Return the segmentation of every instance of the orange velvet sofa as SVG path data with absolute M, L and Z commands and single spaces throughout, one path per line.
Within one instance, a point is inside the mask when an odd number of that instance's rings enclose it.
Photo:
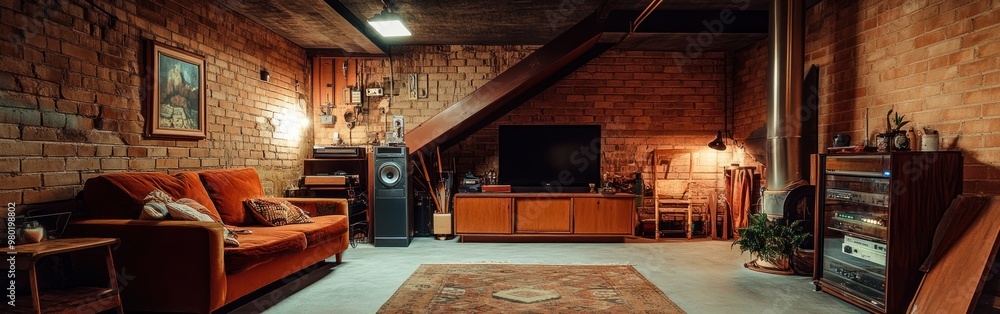
M 342 199 L 285 199 L 310 213 L 314 223 L 268 227 L 257 224 L 252 215 L 242 207 L 242 199 L 265 196 L 258 175 L 252 168 L 177 173 L 173 175 L 162 173 L 115 173 L 102 175 L 88 180 L 83 191 L 86 219 L 72 221 L 66 232 L 69 237 L 111 237 L 121 239 L 121 244 L 112 252 L 119 275 L 122 301 L 126 310 L 133 311 L 208 313 L 273 282 L 334 256 L 338 265 L 349 244 L 347 210 L 347 201 Z M 176 198 L 190 198 L 202 204 L 219 217 L 227 226 L 251 230 L 251 234 L 238 234 L 240 247 L 223 247 L 223 226 L 212 222 L 138 220 L 145 196 L 154 189 L 159 189 Z

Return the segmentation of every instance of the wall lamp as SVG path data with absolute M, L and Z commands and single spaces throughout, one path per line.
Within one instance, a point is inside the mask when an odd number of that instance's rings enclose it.
M 719 130 L 721 131 L 718 131 L 717 136 L 714 140 L 709 143 L 708 146 L 709 147 L 715 150 L 721 151 L 725 151 L 727 148 L 723 136 L 723 131 Z

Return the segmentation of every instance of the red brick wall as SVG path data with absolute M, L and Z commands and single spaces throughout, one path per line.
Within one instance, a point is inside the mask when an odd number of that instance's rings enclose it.
M 742 49 L 732 53 L 733 67 L 732 85 L 733 89 L 733 134 L 734 138 L 742 144 L 745 144 L 745 139 L 755 130 L 766 125 L 766 111 L 767 99 L 766 99 L 768 55 L 767 40 L 761 40 Z M 741 160 L 743 165 L 750 165 L 763 166 L 763 160 L 755 160 L 748 155 L 741 154 L 743 158 Z
M 762 40 L 732 53 L 734 70 L 733 81 L 733 97 L 735 117 L 732 121 L 734 128 L 733 134 L 736 139 L 742 140 L 749 136 L 752 131 L 765 125 L 766 121 L 766 106 L 767 102 L 766 95 L 766 74 L 768 63 L 768 49 L 766 40 Z
M 915 128 L 928 127 L 940 130 L 942 148 L 963 150 L 965 158 L 965 192 L 1000 193 L 1000 2 L 984 0 L 968 1 L 926 0 L 920 1 L 835 0 L 821 2 L 806 13 L 806 65 L 815 64 L 820 67 L 820 147 L 828 147 L 835 133 L 849 133 L 857 144 L 885 129 L 885 114 L 890 108 L 905 115 Z M 870 131 L 865 134 L 866 109 Z
M 295 125 L 297 117 L 308 116 L 309 71 L 304 49 L 214 2 L 186 0 L 144 1 L 39 1 L 0 1 L 0 29 L 7 38 L 0 46 L 0 144 L 0 201 L 28 204 L 71 199 L 79 192 L 87 179 L 104 172 L 125 171 L 173 171 L 228 167 L 253 166 L 259 171 L 268 193 L 278 194 L 301 174 L 301 162 L 311 143 L 311 132 Z M 208 138 L 201 140 L 151 140 L 144 138 L 142 72 L 145 67 L 143 41 L 148 39 L 205 56 Z M 271 83 L 259 81 L 259 68 L 264 67 L 271 73 Z
M 716 152 L 706 146 L 723 127 L 723 113 L 725 93 L 725 55 L 721 53 L 710 53 L 682 65 L 677 61 L 684 57 L 682 53 L 659 52 L 624 52 L 611 50 L 596 58 L 498 120 L 446 151 L 445 157 L 457 157 L 459 174 L 469 171 L 479 174 L 497 168 L 498 126 L 515 124 L 598 124 L 602 126 L 602 172 L 628 176 L 637 171 L 645 172 L 644 178 L 650 178 L 651 164 L 649 153 L 655 149 L 688 149 L 695 152 L 692 179 L 699 184 L 700 189 L 721 188 L 717 181 L 721 178 L 718 166 L 728 164 L 731 157 L 730 152 Z M 683 178 L 689 169 L 685 162 L 672 170 L 671 178 Z

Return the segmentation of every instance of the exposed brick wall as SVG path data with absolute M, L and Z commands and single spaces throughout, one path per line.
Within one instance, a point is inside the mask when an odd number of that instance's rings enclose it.
M 708 53 L 682 66 L 677 62 L 685 57 L 681 53 L 659 52 L 616 51 L 611 50 L 596 58 L 498 120 L 444 152 L 445 157 L 457 157 L 459 174 L 469 171 L 480 174 L 497 167 L 498 125 L 545 124 L 598 124 L 602 126 L 602 171 L 629 177 L 636 171 L 644 172 L 644 178 L 651 178 L 652 167 L 649 153 L 655 149 L 685 149 L 695 152 L 693 170 L 686 161 L 680 160 L 671 169 L 670 179 L 687 179 L 689 169 L 697 190 L 722 189 L 720 165 L 727 165 L 732 158 L 731 151 L 717 152 L 705 146 L 723 126 L 723 112 L 725 97 L 725 55 L 721 53 Z
M 310 72 L 303 49 L 246 18 L 212 2 L 187 0 L 143 1 L 38 1 L 0 1 L 0 30 L 7 38 L 0 46 L 0 138 L 0 201 L 30 204 L 71 199 L 82 189 L 84 181 L 101 173 L 120 171 L 174 171 L 249 166 L 257 168 L 269 194 L 278 194 L 301 174 L 301 161 L 311 144 L 311 131 L 295 126 L 296 117 L 307 116 Z M 143 41 L 149 39 L 206 57 L 207 138 L 202 140 L 151 140 L 144 137 L 143 71 L 146 66 Z M 261 66 L 271 73 L 271 83 L 258 80 Z
M 754 130 L 765 125 L 766 121 L 766 106 L 767 102 L 766 95 L 766 74 L 768 63 L 768 49 L 766 40 L 761 40 L 732 54 L 734 71 L 733 78 L 733 87 L 734 117 L 732 121 L 734 125 L 733 135 L 737 139 L 745 139 Z
M 766 125 L 766 109 L 767 101 L 766 96 L 767 80 L 768 54 L 767 39 L 759 41 L 731 54 L 733 62 L 732 88 L 733 98 L 733 116 L 732 120 L 733 136 L 743 147 L 747 144 L 745 140 L 755 130 Z M 758 173 L 762 172 L 764 159 L 756 160 L 741 149 L 738 160 L 739 164 L 758 166 Z
M 399 94 L 393 98 L 388 115 L 405 115 L 406 130 L 412 129 L 474 91 L 496 76 L 518 62 L 537 48 L 536 46 L 516 46 L 444 45 L 442 46 L 414 46 L 392 47 L 393 64 L 393 76 L 397 84 L 396 88 Z M 321 125 L 316 117 L 315 132 L 316 143 L 325 144 L 333 143 L 334 132 L 338 132 L 345 145 L 359 145 L 371 143 L 373 139 L 385 141 L 386 117 L 378 109 L 378 102 L 386 97 L 373 97 L 370 106 L 370 113 L 364 117 L 365 121 L 352 130 L 348 129 L 344 123 L 328 126 Z M 365 78 L 361 85 L 368 87 L 382 87 L 389 91 L 388 81 L 390 76 L 388 59 L 365 59 L 360 62 L 360 71 Z M 427 98 L 409 99 L 410 83 L 407 76 L 411 73 L 427 74 Z M 332 111 L 340 120 L 348 106 L 339 106 Z M 352 86 L 355 78 L 349 77 L 348 81 Z M 339 68 L 335 75 L 341 75 Z M 322 106 L 323 102 L 315 105 Z
M 927 0 L 919 1 L 853 1 L 837 0 L 821 2 L 806 13 L 806 65 L 815 64 L 820 67 L 820 147 L 828 147 L 835 133 L 849 133 L 856 144 L 885 129 L 885 113 L 892 109 L 906 115 L 915 128 L 928 127 L 940 130 L 942 148 L 963 150 L 965 158 L 965 192 L 1000 193 L 1000 2 L 984 0 L 967 1 Z M 866 109 L 870 131 L 864 135 Z

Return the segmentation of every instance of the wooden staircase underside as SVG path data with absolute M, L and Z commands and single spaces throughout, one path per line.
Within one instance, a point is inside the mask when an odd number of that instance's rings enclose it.
M 592 16 L 579 23 L 547 44 L 541 47 L 478 89 L 410 131 L 406 135 L 406 143 L 411 153 L 424 152 L 439 147 L 446 148 L 459 140 L 459 135 L 468 134 L 495 120 L 501 116 L 495 113 L 508 111 L 525 100 L 520 96 L 534 89 L 539 84 L 565 69 L 568 65 L 573 64 L 577 67 L 587 62 L 574 62 L 593 49 L 601 37 L 601 28 L 596 16 Z
M 719 17 L 722 11 L 650 11 L 648 22 L 639 27 L 634 27 L 635 18 L 644 12 L 634 11 L 615 11 L 600 9 L 465 97 L 406 133 L 406 144 L 411 153 L 428 152 L 438 147 L 446 149 L 501 117 L 613 46 L 624 43 L 630 36 L 641 41 L 649 34 L 671 34 L 688 36 L 706 31 L 701 21 Z M 746 37 L 748 33 L 761 37 L 766 36 L 767 11 L 730 11 L 735 22 L 716 34 L 721 42 L 729 36 Z

